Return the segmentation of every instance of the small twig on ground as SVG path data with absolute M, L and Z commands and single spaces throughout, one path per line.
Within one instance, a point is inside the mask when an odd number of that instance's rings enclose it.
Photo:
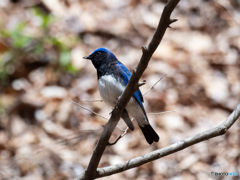
M 160 79 L 147 90 L 143 95 L 144 96 L 145 95 L 152 89 L 157 85 L 157 83 L 161 81 L 167 74 L 164 74 Z

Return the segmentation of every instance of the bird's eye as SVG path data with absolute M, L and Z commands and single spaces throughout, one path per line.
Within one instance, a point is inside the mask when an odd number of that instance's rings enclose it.
M 97 56 L 101 54 L 101 52 L 99 51 L 97 52 L 96 53 Z

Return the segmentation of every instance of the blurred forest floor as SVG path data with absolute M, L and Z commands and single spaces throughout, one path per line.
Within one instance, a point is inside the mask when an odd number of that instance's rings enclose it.
M 69 102 L 69 99 L 108 118 L 112 109 L 103 102 L 87 102 L 86 100 L 101 100 L 97 87 L 97 80 L 96 71 L 90 61 L 87 61 L 81 57 L 88 55 L 99 46 L 109 48 L 132 72 L 141 57 L 141 47 L 148 43 L 156 28 L 166 0 L 159 1 L 145 0 L 138 1 L 134 0 L 110 1 L 105 0 L 95 1 L 65 0 L 0 0 L 0 180 L 22 179 L 27 180 L 59 180 L 72 179 L 81 173 L 87 165 L 106 120 Z M 156 115 L 148 115 L 151 123 L 160 137 L 160 141 L 150 146 L 145 140 L 135 122 L 135 130 L 126 134 L 116 145 L 107 148 L 100 163 L 100 167 L 116 164 L 172 144 L 221 124 L 229 116 L 240 100 L 240 0 L 218 0 L 214 1 L 202 0 L 181 0 L 171 17 L 179 19 L 166 33 L 159 47 L 154 54 L 142 78 L 148 82 L 140 88 L 143 94 L 164 74 L 168 74 L 149 93 L 144 96 L 146 113 L 157 113 L 167 111 L 175 111 Z M 224 135 L 198 144 L 174 154 L 119 174 L 103 178 L 111 180 L 126 179 L 150 180 L 169 179 L 175 180 L 212 179 L 209 172 L 237 172 L 238 176 L 233 178 L 240 179 L 240 120 Z M 117 127 L 110 141 L 114 141 L 122 132 Z M 125 124 L 121 121 L 118 126 L 126 128 Z M 222 180 L 227 177 L 217 177 Z

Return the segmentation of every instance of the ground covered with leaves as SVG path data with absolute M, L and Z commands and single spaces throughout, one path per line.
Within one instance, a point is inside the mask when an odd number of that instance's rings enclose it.
M 100 101 L 90 102 L 94 100 L 101 100 L 97 87 L 97 78 L 96 71 L 91 63 L 81 57 L 88 55 L 98 47 L 105 47 L 109 49 L 132 71 L 136 66 L 141 56 L 141 47 L 148 43 L 156 28 L 166 1 L 136 0 L 111 1 L 45 0 L 36 0 L 32 1 L 24 0 L 1 0 L 0 5 L 0 179 L 8 180 L 12 179 L 57 180 L 72 179 L 82 173 L 87 166 L 93 150 L 102 131 L 102 127 L 107 121 L 98 115 L 110 118 L 111 107 Z M 166 33 L 159 47 L 154 54 L 147 69 L 141 78 L 148 83 L 140 88 L 144 96 L 144 105 L 151 123 L 160 137 L 160 141 L 150 146 L 145 140 L 135 121 L 135 130 L 129 132 L 113 146 L 107 148 L 101 160 L 100 167 L 116 164 L 167 146 L 212 128 L 223 123 L 240 101 L 240 2 L 235 0 L 197 1 L 193 0 L 185 1 L 181 0 L 171 17 L 178 19 Z M 104 178 L 109 180 L 128 179 L 150 180 L 169 179 L 175 180 L 212 179 L 209 172 L 237 172 L 235 179 L 240 179 L 240 121 L 238 120 L 223 136 L 208 140 L 176 153 L 163 158 L 130 170 Z M 112 142 L 123 132 L 116 128 L 110 140 Z M 145 94 L 165 73 L 167 75 L 146 94 Z M 118 126 L 123 129 L 127 126 L 121 120 Z M 68 100 L 74 101 L 85 108 L 76 105 Z M 230 177 L 221 176 L 216 179 L 224 179 Z M 88 110 L 94 111 L 100 115 L 94 114 Z

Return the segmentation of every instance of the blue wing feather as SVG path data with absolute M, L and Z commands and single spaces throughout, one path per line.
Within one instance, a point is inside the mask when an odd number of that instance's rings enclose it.
M 131 73 L 127 68 L 128 67 L 124 66 L 121 62 L 119 62 L 115 65 L 117 65 L 121 72 L 122 78 L 123 76 L 123 80 L 125 84 L 126 85 L 127 85 L 130 78 L 132 74 Z M 143 107 L 142 102 L 144 102 L 143 99 L 143 97 L 140 90 L 139 89 L 134 93 L 133 97 L 134 95 L 134 97 L 141 106 Z

